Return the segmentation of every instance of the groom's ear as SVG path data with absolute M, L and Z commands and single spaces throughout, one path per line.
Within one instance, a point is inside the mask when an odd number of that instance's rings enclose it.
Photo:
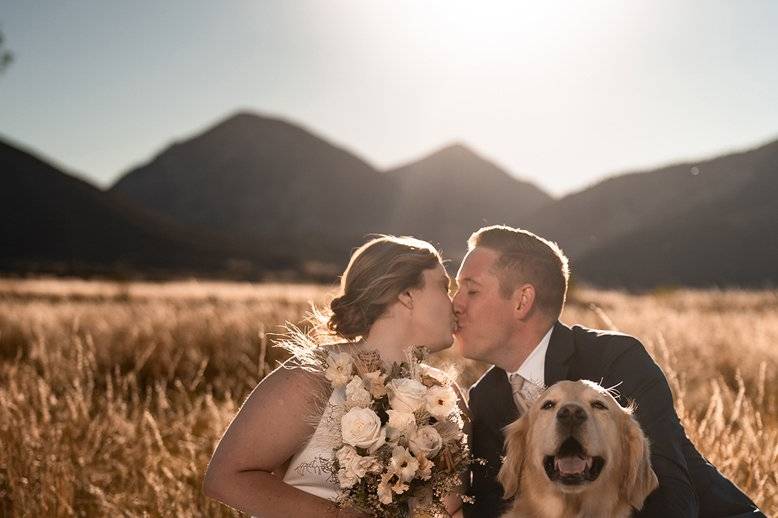
M 524 284 L 517 286 L 513 293 L 512 299 L 517 316 L 520 319 L 524 319 L 529 315 L 533 308 L 536 294 L 534 286 L 530 284 Z

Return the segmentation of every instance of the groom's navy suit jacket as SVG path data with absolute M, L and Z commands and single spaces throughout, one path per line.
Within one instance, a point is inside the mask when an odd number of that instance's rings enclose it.
M 764 516 L 749 498 L 701 456 L 687 437 L 674 409 L 672 396 L 665 376 L 637 339 L 623 334 L 589 329 L 580 326 L 568 327 L 558 321 L 552 332 L 545 360 L 545 385 L 550 386 L 559 381 L 586 379 L 600 383 L 604 388 L 618 385 L 619 401 L 623 406 L 634 400 L 636 404 L 635 415 L 650 442 L 652 466 L 659 480 L 659 488 L 648 497 L 642 510 L 634 515 L 641 517 L 753 517 Z M 469 391 L 469 402 L 472 419 L 471 445 L 474 455 L 488 460 L 486 466 L 473 466 L 470 494 L 475 497 L 475 504 L 465 504 L 464 513 L 466 518 L 488 518 L 500 516 L 507 506 L 502 497 L 502 488 L 496 480 L 503 452 L 503 428 L 518 417 L 506 371 L 492 366 Z

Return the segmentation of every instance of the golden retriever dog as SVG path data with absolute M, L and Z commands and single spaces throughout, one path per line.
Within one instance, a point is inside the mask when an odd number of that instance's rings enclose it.
M 607 390 L 591 381 L 562 381 L 546 389 L 533 403 L 523 416 L 506 427 L 505 459 L 497 478 L 504 488 L 504 499 L 513 499 L 512 506 L 503 517 L 578 517 L 630 517 L 633 510 L 640 510 L 647 496 L 658 487 L 658 480 L 650 465 L 649 444 L 631 410 L 622 408 Z

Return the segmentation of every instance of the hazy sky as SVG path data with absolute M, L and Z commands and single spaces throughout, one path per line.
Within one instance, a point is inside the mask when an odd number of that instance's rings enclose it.
M 17 60 L 0 78 L 0 134 L 105 187 L 129 168 L 151 158 L 173 140 L 188 137 L 240 108 L 285 118 L 351 150 L 381 169 L 417 158 L 453 141 L 461 141 L 515 174 L 557 195 L 579 189 L 607 175 L 755 145 L 778 137 L 778 1 L 631 1 L 501 2 L 325 0 L 239 1 L 17 1 L 5 1 L 0 8 L 0 28 Z

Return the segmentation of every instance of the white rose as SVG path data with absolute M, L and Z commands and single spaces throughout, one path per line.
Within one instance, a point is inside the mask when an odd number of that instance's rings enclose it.
M 330 381 L 334 387 L 340 387 L 345 385 L 350 381 L 353 368 L 353 361 L 351 357 L 348 353 L 331 353 L 328 355 L 327 362 L 328 366 L 325 371 L 325 378 Z
M 347 406 L 351 408 L 356 407 L 366 407 L 370 405 L 372 400 L 369 392 L 364 388 L 364 384 L 362 380 L 359 376 L 354 376 L 346 386 L 345 393 Z
M 425 402 L 426 387 L 418 381 L 407 378 L 397 378 L 389 382 L 386 387 L 389 395 L 390 406 L 394 409 L 399 411 L 412 413 L 420 409 L 424 406 Z
M 418 457 L 426 457 L 430 458 L 435 457 L 442 447 L 442 438 L 436 429 L 431 426 L 423 426 L 410 435 L 409 442 L 409 449 Z
M 350 488 L 369 472 L 375 472 L 380 471 L 380 465 L 374 457 L 370 456 L 361 457 L 352 446 L 346 445 L 341 448 L 336 454 L 339 465 L 338 478 L 341 488 Z
M 382 426 L 379 418 L 371 409 L 355 407 L 349 410 L 341 419 L 341 426 L 343 441 L 347 444 L 356 447 L 364 448 L 373 453 L 385 443 L 386 431 Z
M 439 420 L 445 420 L 457 407 L 457 395 L 451 387 L 443 386 L 434 386 L 428 390 L 425 397 L 426 409 L 432 416 Z
M 386 427 L 388 440 L 394 440 L 403 435 L 409 436 L 416 428 L 416 422 L 414 414 L 390 409 L 386 411 L 389 418 Z

